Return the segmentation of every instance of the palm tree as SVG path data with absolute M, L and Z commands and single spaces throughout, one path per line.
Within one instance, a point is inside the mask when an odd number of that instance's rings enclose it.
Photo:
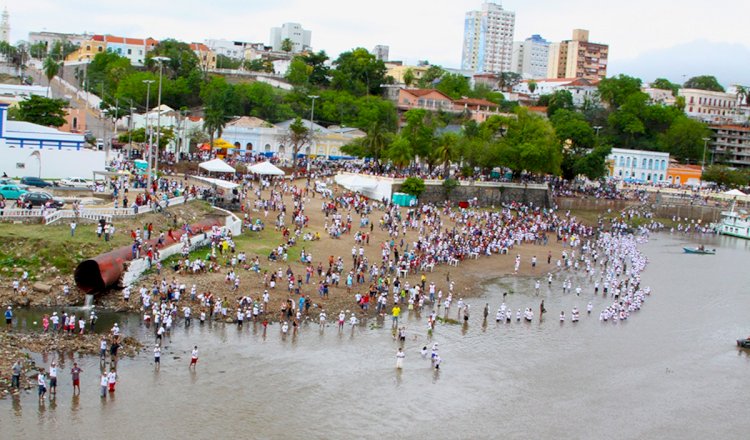
M 52 79 L 59 73 L 60 65 L 49 55 L 44 61 L 43 65 L 43 69 L 46 77 L 47 77 L 48 81 L 47 97 L 49 97 L 49 91 L 50 93 Z
M 444 168 L 443 174 L 445 179 L 449 177 L 449 168 L 450 162 L 456 158 L 458 154 L 459 144 L 458 146 L 459 137 L 454 133 L 447 132 L 441 135 L 437 140 L 437 146 L 436 154 L 439 161 L 443 164 Z
M 394 166 L 402 169 L 409 165 L 414 156 L 412 148 L 409 141 L 405 138 L 398 135 L 391 145 L 388 150 L 388 155 Z
M 750 89 L 747 87 L 739 85 L 737 85 L 736 88 L 736 93 L 738 105 L 742 107 L 743 103 L 750 103 Z
M 362 139 L 361 144 L 367 153 L 368 157 L 373 158 L 375 165 L 378 170 L 380 169 L 380 159 L 385 151 L 388 147 L 391 141 L 392 133 L 388 131 L 385 125 L 380 120 L 372 123 L 366 131 L 366 136 Z
M 224 128 L 226 124 L 225 116 L 223 111 L 219 111 L 208 109 L 206 109 L 205 112 L 203 128 L 208 133 L 211 147 L 213 148 L 214 142 L 214 133 L 218 139 L 221 137 Z

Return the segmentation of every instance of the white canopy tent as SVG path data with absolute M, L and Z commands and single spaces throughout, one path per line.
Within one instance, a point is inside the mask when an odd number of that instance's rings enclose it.
M 230 190 L 238 187 L 239 184 L 225 180 L 207 177 L 196 176 L 192 176 L 194 179 L 205 182 L 219 188 Z
M 745 196 L 746 194 L 736 189 L 734 189 L 727 191 L 723 192 L 724 195 L 731 196 Z
M 357 175 L 337 175 L 335 178 L 336 183 L 351 191 L 361 191 L 367 189 L 373 189 L 377 187 L 377 182 Z
M 234 173 L 236 170 L 221 159 L 214 159 L 209 161 L 205 162 L 199 164 L 199 167 L 208 171 L 211 172 Z
M 269 162 L 265 160 L 264 162 L 260 162 L 248 167 L 248 171 L 249 171 L 255 174 L 264 175 L 272 175 L 281 176 L 285 175 L 284 171 L 283 171 Z

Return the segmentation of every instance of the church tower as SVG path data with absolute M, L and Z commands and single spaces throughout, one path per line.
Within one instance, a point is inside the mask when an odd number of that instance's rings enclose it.
M 10 43 L 10 33 L 9 14 L 6 6 L 1 16 L 0 27 L 0 40 L 5 42 Z

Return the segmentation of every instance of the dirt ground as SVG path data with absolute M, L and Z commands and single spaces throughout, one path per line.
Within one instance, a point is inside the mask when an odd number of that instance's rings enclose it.
M 309 217 L 309 226 L 305 231 L 318 232 L 322 238 L 318 241 L 298 242 L 295 249 L 289 253 L 289 262 L 271 262 L 266 258 L 270 249 L 283 241 L 281 233 L 274 230 L 272 223 L 277 213 L 270 212 L 266 219 L 261 212 L 249 211 L 251 218 L 261 217 L 266 223 L 266 229 L 263 233 L 251 232 L 237 240 L 237 253 L 245 250 L 249 261 L 257 254 L 261 259 L 261 274 L 251 271 L 237 270 L 241 280 L 239 291 L 234 291 L 225 281 L 226 267 L 220 273 L 178 274 L 165 265 L 160 276 L 154 273 L 144 278 L 133 288 L 130 303 L 123 302 L 121 292 L 115 290 L 98 300 L 102 305 L 119 310 L 140 311 L 137 299 L 137 289 L 142 285 L 149 286 L 165 278 L 169 283 L 174 279 L 187 286 L 187 292 L 195 283 L 198 293 L 211 291 L 217 298 L 228 298 L 231 303 L 242 296 L 260 297 L 264 289 L 262 272 L 266 270 L 270 272 L 280 268 L 285 272 L 289 265 L 297 276 L 304 280 L 305 266 L 299 260 L 299 251 L 303 248 L 313 254 L 313 267 L 321 260 L 326 269 L 328 256 L 343 257 L 346 273 L 351 266 L 351 249 L 355 244 L 354 237 L 359 224 L 359 216 L 352 211 L 353 226 L 351 234 L 343 234 L 340 239 L 329 238 L 324 229 L 326 219 L 321 207 L 320 195 L 316 194 L 306 205 L 306 213 Z M 562 248 L 552 237 L 547 246 L 527 244 L 515 247 L 508 255 L 496 255 L 463 261 L 456 268 L 446 265 L 436 266 L 433 272 L 426 272 L 427 283 L 433 282 L 447 295 L 449 279 L 455 284 L 454 298 L 471 297 L 481 293 L 481 285 L 489 279 L 513 273 L 515 256 L 520 254 L 522 261 L 518 276 L 533 276 L 544 277 L 552 267 L 547 265 L 547 253 L 552 252 L 553 262 L 561 256 Z M 354 285 L 351 292 L 347 292 L 343 275 L 340 287 L 330 286 L 329 298 L 321 299 L 317 291 L 318 276 L 315 272 L 308 284 L 303 284 L 301 295 L 309 295 L 313 303 L 311 310 L 312 319 L 316 319 L 319 311 L 324 308 L 330 315 L 341 310 L 361 312 L 355 301 L 355 293 L 367 294 L 369 283 Z M 270 291 L 269 320 L 278 320 L 281 304 L 290 298 L 295 301 L 299 299 L 284 286 L 278 286 Z M 386 231 L 382 231 L 376 226 L 372 232 L 369 245 L 365 245 L 365 255 L 369 261 L 380 261 L 380 244 L 388 239 Z M 404 279 L 412 284 L 419 283 L 422 274 L 411 273 Z M 369 219 L 377 225 L 383 211 L 375 210 Z M 407 231 L 407 243 L 417 239 L 417 231 Z M 532 269 L 531 263 L 532 255 L 538 258 L 537 268 Z M 284 197 L 286 204 L 291 205 L 291 194 Z M 375 314 L 373 303 L 370 308 L 369 314 Z M 224 265 L 226 259 L 219 256 L 219 261 Z M 452 226 L 452 221 L 447 219 L 448 227 Z M 304 181 L 297 181 L 297 185 L 304 185 Z M 269 193 L 264 192 L 262 197 L 267 198 Z M 193 304 L 193 310 L 197 310 L 198 304 Z M 368 226 L 361 231 L 370 231 Z

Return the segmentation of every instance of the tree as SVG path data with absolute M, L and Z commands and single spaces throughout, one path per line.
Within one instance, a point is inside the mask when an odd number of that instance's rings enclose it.
M 380 91 L 380 87 L 385 81 L 386 68 L 384 62 L 378 59 L 363 48 L 357 48 L 351 51 L 341 53 L 337 59 L 333 62 L 335 69 L 331 72 L 332 76 L 332 82 L 331 84 L 334 89 L 347 91 L 356 96 L 362 96 L 368 94 L 378 95 Z
M 242 63 L 242 67 L 246 70 L 250 71 L 259 72 L 273 73 L 274 69 L 273 65 L 270 61 L 261 59 L 257 59 L 253 60 L 246 60 Z
M 204 128 L 207 132 L 212 146 L 213 146 L 215 132 L 217 137 L 221 137 L 227 119 L 229 115 L 233 114 L 233 96 L 231 87 L 224 78 L 218 77 L 212 77 L 210 81 L 204 84 L 200 92 L 200 96 L 203 101 L 204 107 Z
M 672 92 L 672 95 L 676 97 L 678 94 L 680 87 L 678 84 L 673 83 L 668 80 L 664 78 L 658 78 L 651 83 L 651 87 L 657 89 L 664 90 L 668 90 Z
M 238 69 L 242 66 L 242 61 L 234 58 L 232 58 L 222 54 L 216 54 L 216 67 L 220 69 Z
M 547 106 L 547 113 L 548 117 L 552 117 L 558 110 L 563 109 L 570 110 L 574 110 L 575 108 L 573 101 L 572 93 L 570 91 L 561 89 L 562 90 L 556 90 L 553 94 L 549 95 L 549 100 Z
M 437 138 L 435 134 L 436 130 L 441 124 L 436 114 L 427 111 L 423 109 L 413 109 L 406 112 L 404 116 L 406 123 L 402 129 L 401 134 L 405 139 L 409 141 L 413 154 L 426 162 L 431 172 L 434 165 L 438 161 L 438 157 L 436 153 L 436 144 Z
M 498 157 L 500 164 L 509 168 L 517 175 L 524 170 L 533 173 L 542 173 L 559 174 L 562 160 L 562 152 L 553 128 L 549 122 L 540 116 L 530 113 L 526 108 L 517 108 L 516 113 L 516 119 L 510 118 L 506 120 L 507 126 L 507 132 L 499 143 Z
M 292 85 L 299 87 L 308 84 L 312 71 L 312 67 L 308 66 L 301 57 L 295 57 L 291 62 L 287 71 L 285 77 Z
M 49 51 L 49 55 L 58 61 L 62 61 L 66 59 L 68 55 L 76 51 L 79 47 L 79 46 L 67 40 L 60 41 L 55 41 Z
M 43 97 L 36 95 L 32 95 L 18 104 L 18 116 L 19 120 L 41 125 L 46 126 L 59 127 L 65 124 L 65 120 L 67 103 L 63 100 Z
M 446 132 L 437 138 L 437 148 L 436 153 L 438 161 L 443 164 L 443 175 L 445 179 L 450 175 L 449 170 L 450 163 L 458 158 L 459 150 L 458 140 L 459 142 L 459 136 L 454 133 Z
M 498 76 L 498 88 L 503 91 L 512 91 L 513 87 L 519 83 L 522 79 L 521 75 L 515 72 L 501 72 Z
M 563 176 L 569 179 L 579 175 L 583 175 L 592 180 L 595 180 L 604 177 L 607 173 L 606 159 L 611 152 L 611 146 L 607 145 L 600 145 L 591 150 L 580 153 L 573 157 L 574 161 L 571 174 L 565 176 L 565 166 L 563 163 Z
M 393 165 L 401 169 L 406 168 L 414 157 L 409 141 L 402 136 L 397 136 L 388 149 L 387 154 Z
M 640 79 L 621 74 L 611 78 L 605 78 L 601 80 L 598 86 L 599 95 L 601 100 L 609 105 L 612 109 L 616 109 L 625 103 L 628 97 L 635 93 L 640 92 L 642 83 Z
M 144 127 L 132 130 L 131 132 L 126 132 L 118 136 L 118 140 L 123 143 L 130 141 L 137 143 L 147 143 L 149 136 Z M 160 135 L 158 137 L 156 133 L 157 132 L 156 127 L 152 127 L 153 134 L 151 135 L 153 140 L 159 138 L 159 148 L 165 148 L 174 138 L 174 130 L 170 127 L 161 126 L 159 131 Z
M 49 85 L 47 92 L 47 96 L 49 97 L 49 91 L 51 87 L 51 83 L 53 78 L 59 73 L 60 65 L 49 55 L 44 61 L 43 65 L 43 69 L 46 77 L 48 81 Z
M 447 95 L 451 98 L 455 100 L 469 95 L 471 91 L 470 85 L 468 79 L 462 75 L 447 73 L 441 77 L 436 89 Z
M 415 79 L 415 76 L 412 68 L 407 68 L 403 75 L 403 80 L 404 84 L 409 88 Z
M 36 59 L 41 60 L 47 57 L 48 51 L 47 46 L 45 42 L 40 41 L 35 43 L 34 43 L 29 46 L 29 52 L 30 56 Z
M 446 194 L 446 199 L 450 199 L 450 194 L 452 193 L 454 189 L 460 185 L 459 181 L 457 179 L 451 178 L 450 179 L 449 177 L 444 179 L 442 185 Z
M 737 101 L 738 105 L 750 105 L 750 88 L 740 85 L 736 85 L 736 91 Z
M 296 170 L 297 166 L 299 152 L 304 144 L 312 144 L 313 134 L 306 125 L 302 121 L 298 116 L 289 127 L 287 134 L 282 137 L 281 142 L 284 145 L 290 146 L 292 150 L 293 164 L 294 169 Z
M 689 79 L 684 83 L 683 87 L 687 89 L 696 89 L 719 92 L 725 92 L 725 90 L 714 76 L 708 75 L 701 75 Z
M 301 56 L 302 61 L 309 67 L 308 72 L 308 78 L 309 84 L 318 87 L 324 87 L 328 86 L 330 82 L 329 77 L 330 73 L 330 69 L 326 64 L 330 57 L 322 50 L 316 53 L 312 52 Z
M 434 87 L 435 81 L 439 79 L 446 73 L 441 66 L 434 65 L 430 65 L 427 69 L 422 75 L 417 84 L 418 88 L 430 88 Z
M 702 161 L 704 145 L 704 139 L 710 137 L 711 131 L 704 123 L 682 115 L 675 119 L 667 130 L 659 137 L 659 145 L 661 150 L 671 153 L 669 155 L 681 162 L 690 161 L 697 162 Z
M 570 143 L 570 147 L 586 149 L 592 148 L 595 143 L 595 134 L 593 129 L 586 121 L 582 114 L 566 109 L 559 109 L 550 119 L 551 123 L 555 130 L 556 135 L 561 144 Z
M 538 85 L 536 81 L 532 80 L 528 82 L 528 88 L 531 94 L 534 94 L 535 90 L 536 90 Z
M 285 52 L 290 53 L 293 49 L 293 43 L 291 39 L 287 38 L 285 38 L 281 43 L 281 50 Z
M 159 63 L 154 60 L 155 57 L 166 57 L 170 60 L 163 62 L 164 74 L 171 79 L 175 79 L 179 77 L 188 78 L 193 71 L 200 73 L 200 60 L 193 50 L 191 49 L 189 44 L 172 39 L 166 39 L 161 41 L 151 50 L 146 54 L 145 66 L 158 73 Z M 193 84 L 194 88 L 197 93 L 198 84 Z
M 366 136 L 358 139 L 349 145 L 342 147 L 343 152 L 363 158 L 372 158 L 374 162 L 375 167 L 379 169 L 380 165 L 380 159 L 384 156 L 390 145 L 393 137 L 393 133 L 388 128 L 383 121 L 378 120 L 374 120 L 366 130 Z
M 425 184 L 423 179 L 416 177 L 407 177 L 404 181 L 401 186 L 401 191 L 407 194 L 413 195 L 418 198 L 425 190 Z
M 723 186 L 732 188 L 749 186 L 750 182 L 750 176 L 747 172 L 734 169 L 721 165 L 710 165 L 712 166 L 706 167 L 702 174 L 702 180 L 716 183 Z

